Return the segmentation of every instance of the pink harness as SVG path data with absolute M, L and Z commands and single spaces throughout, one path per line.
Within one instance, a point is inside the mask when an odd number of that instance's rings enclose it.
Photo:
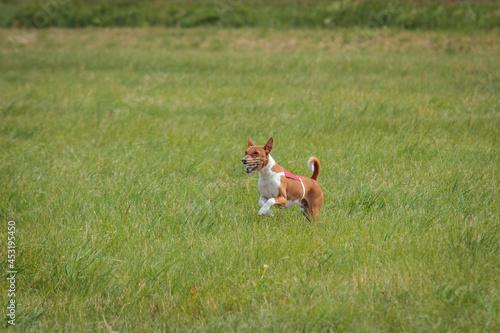
M 302 179 L 299 177 L 285 170 L 284 173 L 285 177 L 289 178 L 302 182 Z
M 284 176 L 288 178 L 294 179 L 295 180 L 300 181 L 301 184 L 303 188 L 303 195 L 301 200 L 303 200 L 305 196 L 305 188 L 301 178 L 285 170 L 284 172 Z

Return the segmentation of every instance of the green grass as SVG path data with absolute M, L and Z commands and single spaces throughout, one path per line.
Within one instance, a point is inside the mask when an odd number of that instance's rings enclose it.
M 367 28 L 394 27 L 408 29 L 445 29 L 465 31 L 488 30 L 498 30 L 500 26 L 500 8 L 497 0 L 442 0 L 436 1 L 392 0 L 224 0 L 66 0 L 0 0 L 0 27 L 36 28 L 59 27 L 86 27 L 90 26 L 111 27 L 146 27 L 150 26 L 185 27 L 211 26 L 224 27 L 252 27 L 285 29 L 300 28 L 328 29 L 342 27 L 358 27 Z
M 409 331 L 495 332 L 500 330 L 500 206 L 499 35 L 494 33 L 412 32 L 381 30 L 367 34 L 366 30 L 308 31 L 181 29 L 105 29 L 59 30 L 48 29 L 29 34 L 14 30 L 0 30 L 0 228 L 2 270 L 6 272 L 7 220 L 17 222 L 17 329 L 31 331 L 286 331 Z M 275 219 L 258 217 L 257 175 L 246 176 L 239 164 L 250 134 L 257 145 L 274 136 L 273 157 L 290 172 L 308 176 L 306 161 L 316 155 L 323 165 L 319 180 L 325 195 L 321 223 L 307 223 L 297 207 L 275 211 Z M 6 280 L 2 278 L 1 304 L 7 305 Z

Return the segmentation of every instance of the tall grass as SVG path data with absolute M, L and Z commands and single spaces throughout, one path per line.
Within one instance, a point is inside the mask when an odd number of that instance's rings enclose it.
M 0 26 L 29 28 L 99 26 L 106 27 L 119 26 L 138 27 L 149 26 L 186 27 L 207 26 L 230 27 L 297 28 L 319 28 L 360 27 L 367 28 L 394 27 L 412 29 L 492 30 L 500 27 L 500 9 L 496 1 L 461 1 L 417 2 L 405 0 L 381 1 L 340 0 L 336 1 L 270 1 L 252 0 L 150 1 L 135 1 L 125 0 L 105 1 L 101 0 L 91 1 L 68 1 L 58 0 L 36 1 L 32 0 L 22 1 L 3 0 L 0 4 Z
M 499 171 L 500 155 L 498 73 L 499 64 L 498 35 L 490 33 L 463 34 L 428 32 L 377 31 L 367 39 L 362 30 L 310 31 L 179 29 L 98 29 L 70 30 L 46 29 L 13 46 L 10 39 L 20 31 L 0 30 L 0 220 L 15 220 L 18 227 L 17 329 L 31 331 L 446 331 L 500 331 Z M 307 176 L 306 160 L 314 154 L 323 163 L 319 182 L 326 194 L 321 223 L 308 223 L 298 209 L 275 210 L 275 219 L 257 217 L 257 175 L 246 176 L 238 165 L 249 133 L 258 145 L 274 136 L 274 159 L 294 173 Z M 7 228 L 2 223 L 0 239 L 6 240 Z M 2 305 L 8 301 L 2 278 Z M 2 249 L 0 259 L 6 272 L 6 257 Z

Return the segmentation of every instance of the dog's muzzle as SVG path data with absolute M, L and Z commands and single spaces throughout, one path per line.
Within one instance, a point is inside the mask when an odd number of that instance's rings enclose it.
M 250 162 L 245 158 L 244 157 L 241 161 L 242 165 L 247 166 L 245 171 L 246 173 L 250 173 L 256 171 L 259 166 L 259 162 Z

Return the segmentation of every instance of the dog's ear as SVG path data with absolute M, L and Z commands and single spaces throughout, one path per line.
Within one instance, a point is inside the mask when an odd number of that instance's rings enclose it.
M 254 146 L 254 144 L 250 136 L 248 138 L 248 147 Z
M 273 138 L 271 137 L 268 141 L 264 147 L 264 148 L 267 152 L 271 152 L 273 145 Z

